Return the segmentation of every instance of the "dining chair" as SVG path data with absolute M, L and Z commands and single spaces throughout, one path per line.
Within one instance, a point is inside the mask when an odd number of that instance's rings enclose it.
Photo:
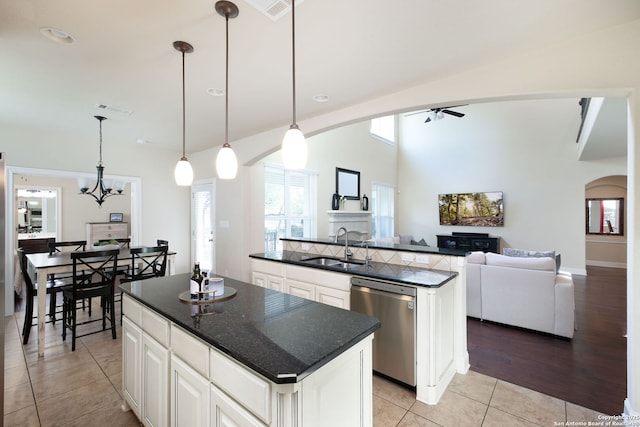
M 114 238 L 116 239 L 99 240 L 99 243 L 104 243 L 113 242 L 113 241 L 117 242 L 121 249 L 122 248 L 128 248 L 130 247 L 131 239 L 129 238 Z
M 157 239 L 157 246 L 168 246 L 169 244 L 168 240 L 161 239 Z
M 124 276 L 126 281 L 142 280 L 154 277 L 160 277 L 165 276 L 166 272 L 167 260 L 168 246 L 153 246 L 151 247 L 135 247 L 130 249 L 131 260 L 129 273 Z
M 48 242 L 48 250 L 50 256 L 56 253 L 60 253 L 64 251 L 86 251 L 86 241 L 80 240 L 82 241 L 56 241 Z M 72 278 L 72 274 L 69 273 L 65 274 L 50 274 L 47 278 L 47 282 L 52 282 L 50 289 L 55 290 L 59 289 L 62 286 L 71 284 Z M 55 325 L 56 320 L 56 315 L 57 299 L 57 292 L 53 291 L 50 296 L 49 316 Z M 83 299 L 83 309 L 85 308 Z
M 126 274 L 120 281 L 122 283 L 139 280 L 143 280 L 155 277 L 163 277 L 166 273 L 168 246 L 162 245 L 152 247 L 135 247 L 130 249 L 131 260 L 130 263 L 130 273 Z M 120 292 L 121 319 L 122 324 L 122 292 Z
M 119 250 L 114 248 L 114 250 L 77 252 L 72 252 L 71 257 L 73 264 L 73 275 L 72 284 L 62 288 L 63 298 L 63 327 L 62 337 L 65 342 L 68 328 L 72 331 L 72 351 L 75 351 L 75 344 L 76 338 L 101 332 L 106 330 L 106 322 L 108 318 L 111 324 L 112 338 L 116 340 L 116 327 L 114 315 L 107 315 L 114 308 L 115 279 Z M 77 316 L 77 302 L 85 298 L 100 297 L 102 302 L 102 315 L 100 319 L 89 319 L 78 323 Z M 102 330 L 85 332 L 81 335 L 77 335 L 77 326 L 84 325 L 102 320 Z M 85 271 L 92 273 L 86 274 Z
M 24 346 L 28 343 L 31 327 L 34 326 L 33 321 L 34 317 L 33 312 L 34 310 L 35 298 L 38 294 L 38 290 L 27 270 L 27 258 L 23 248 L 18 248 L 17 251 L 20 268 L 23 278 L 26 292 L 25 311 L 25 315 L 22 332 Z M 53 282 L 47 282 L 46 294 L 50 294 L 50 298 L 54 298 L 54 294 L 59 290 Z

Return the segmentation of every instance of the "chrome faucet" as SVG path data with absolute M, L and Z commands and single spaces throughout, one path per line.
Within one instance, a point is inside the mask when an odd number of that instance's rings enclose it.
M 340 227 L 337 231 L 335 239 L 335 243 L 337 243 L 341 231 L 344 230 L 345 241 L 344 256 L 344 261 L 348 261 L 351 256 L 353 255 L 351 251 L 348 246 L 348 230 L 344 227 Z

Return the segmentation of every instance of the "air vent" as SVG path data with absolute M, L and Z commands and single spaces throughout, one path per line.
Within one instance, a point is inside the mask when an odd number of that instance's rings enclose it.
M 279 20 L 283 16 L 290 10 L 291 0 L 245 0 L 247 3 L 274 21 Z M 297 7 L 300 4 L 305 0 L 297 0 L 295 3 Z
M 132 114 L 134 112 L 132 111 L 114 107 L 103 104 L 96 104 L 95 107 L 104 111 L 107 111 L 124 115 L 128 116 Z

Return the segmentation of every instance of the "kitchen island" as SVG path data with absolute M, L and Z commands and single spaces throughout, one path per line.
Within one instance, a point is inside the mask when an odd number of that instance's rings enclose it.
M 145 425 L 199 426 L 236 425 L 313 426 L 320 425 L 372 425 L 371 339 L 381 324 L 377 319 L 231 279 L 225 277 L 225 295 L 212 303 L 193 304 L 179 300 L 179 295 L 189 288 L 189 273 L 122 284 L 123 298 L 123 389 L 126 402 Z
M 321 238 L 302 238 L 298 239 L 283 239 L 283 251 L 251 254 L 252 283 L 351 310 L 352 280 L 369 280 L 382 281 L 394 286 L 415 288 L 415 378 L 411 381 L 393 377 L 416 387 L 416 399 L 427 404 L 437 404 L 455 374 L 468 372 L 469 364 L 466 336 L 466 276 L 464 251 L 411 245 L 375 244 L 368 245 L 364 242 L 349 240 L 349 248 L 352 254 L 347 263 L 332 264 L 312 262 L 316 258 L 343 259 L 345 251 L 345 243 Z M 367 256 L 372 260 L 365 264 Z M 401 354 L 407 351 L 395 350 Z

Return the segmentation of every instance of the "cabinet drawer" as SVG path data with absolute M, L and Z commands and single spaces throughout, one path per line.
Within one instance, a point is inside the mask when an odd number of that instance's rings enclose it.
M 271 405 L 270 398 L 270 384 L 265 380 L 245 368 L 240 366 L 228 357 L 212 347 L 210 350 L 210 381 L 234 399 L 242 404 L 255 415 L 267 424 L 270 424 L 271 417 L 270 412 Z
M 282 263 L 270 261 L 257 260 L 252 258 L 251 261 L 251 267 L 252 271 L 260 272 L 280 277 L 284 276 L 285 265 Z
M 209 377 L 209 345 L 189 334 L 174 324 L 171 324 L 171 350 L 194 369 L 207 378 Z
M 141 326 L 143 331 L 155 339 L 159 343 L 165 347 L 169 347 L 169 336 L 170 332 L 169 321 L 158 315 L 145 307 L 142 307 L 141 321 L 142 320 Z
M 142 305 L 127 295 L 123 293 L 122 298 L 122 311 L 125 316 L 138 326 L 142 325 Z
M 320 269 L 287 265 L 286 270 L 286 276 L 287 280 L 291 279 L 303 282 L 309 283 L 346 291 L 350 291 L 350 275 L 346 274 L 326 271 Z

